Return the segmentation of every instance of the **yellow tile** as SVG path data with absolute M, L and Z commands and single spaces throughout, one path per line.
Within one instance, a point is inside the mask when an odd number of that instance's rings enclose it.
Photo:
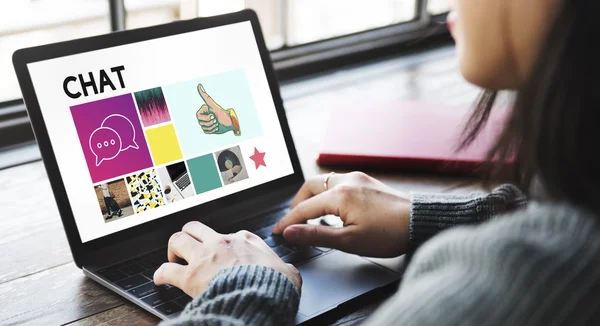
M 177 160 L 182 159 L 182 154 L 179 143 L 177 139 L 173 124 L 168 124 L 163 126 L 146 130 L 145 133 L 155 165 L 160 165 Z

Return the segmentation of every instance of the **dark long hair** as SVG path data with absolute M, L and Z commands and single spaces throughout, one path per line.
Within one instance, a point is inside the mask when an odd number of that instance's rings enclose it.
M 527 80 L 518 91 L 511 113 L 504 129 L 488 156 L 489 162 L 505 162 L 512 158 L 514 163 L 506 170 L 512 182 L 520 185 L 523 190 L 530 194 L 533 183 L 538 181 L 545 193 L 544 200 L 555 201 L 565 201 L 600 212 L 600 169 L 595 145 L 600 141 L 600 43 L 600 19 L 596 16 L 600 11 L 600 0 L 562 0 L 553 25 L 540 49 L 537 59 Z M 487 121 L 496 97 L 496 92 L 486 91 L 480 98 L 464 132 L 463 147 L 472 143 Z M 498 164 L 493 175 L 497 175 L 504 165 Z

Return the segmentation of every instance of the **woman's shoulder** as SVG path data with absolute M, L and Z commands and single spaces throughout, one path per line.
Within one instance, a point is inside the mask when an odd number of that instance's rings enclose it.
M 530 202 L 525 208 L 499 217 L 487 224 L 482 225 L 481 231 L 488 236 L 493 233 L 498 233 L 504 241 L 531 242 L 540 243 L 549 246 L 554 243 L 568 243 L 572 246 L 582 245 L 581 249 L 588 248 L 592 244 L 600 245 L 600 215 L 580 207 L 564 203 L 548 203 Z M 564 248 L 554 248 L 558 250 L 563 250 Z
M 569 268 L 593 262 L 594 275 L 598 275 L 597 280 L 600 284 L 600 217 L 586 210 L 567 204 L 544 204 L 532 202 L 523 209 L 501 216 L 485 223 L 474 226 L 464 226 L 451 229 L 441 233 L 426 243 L 416 252 L 406 274 L 420 274 L 432 268 L 438 269 L 447 267 L 454 268 L 479 268 L 482 274 L 496 274 L 500 271 L 509 273 L 536 265 L 536 268 L 551 269 L 559 269 L 566 273 L 553 275 L 553 277 L 569 277 L 573 276 L 564 271 L 563 267 Z
M 595 243 L 600 246 L 600 216 L 582 208 L 567 204 L 553 204 L 530 202 L 526 207 L 500 216 L 480 225 L 455 228 L 443 233 L 431 242 L 431 246 L 438 246 L 436 242 L 456 241 L 462 239 L 468 239 L 472 241 L 500 244 L 505 243 L 513 245 L 521 243 L 536 243 L 543 244 L 546 248 L 555 243 L 568 243 L 572 246 L 578 244 L 587 246 Z
M 597 236 L 600 231 L 600 216 L 586 209 L 569 204 L 563 203 L 548 203 L 530 202 L 527 206 L 522 209 L 516 211 L 499 217 L 490 223 L 482 225 L 483 232 L 493 232 L 494 229 L 501 229 L 508 228 L 515 229 L 537 233 L 553 234 L 557 236 L 568 237 L 574 236 L 575 239 L 582 241 L 600 241 L 600 237 Z M 521 232 L 516 233 L 526 235 Z
M 502 256 L 509 254 L 514 255 L 521 253 L 524 259 L 531 254 L 544 255 L 565 255 L 582 254 L 589 251 L 600 258 L 600 216 L 584 209 L 567 204 L 546 204 L 531 202 L 525 207 L 517 211 L 500 216 L 488 222 L 475 226 L 458 227 L 442 233 L 424 245 L 416 254 L 415 258 L 425 252 L 454 250 L 457 255 L 483 254 L 503 260 Z
M 408 284 L 413 280 L 436 277 L 448 283 L 459 282 L 465 300 L 473 300 L 473 305 L 485 301 L 494 302 L 494 313 L 515 321 L 524 322 L 535 316 L 537 321 L 553 321 L 545 318 L 562 317 L 568 324 L 577 313 L 588 314 L 590 307 L 586 302 L 600 295 L 600 232 L 598 215 L 573 206 L 530 203 L 526 208 L 503 216 L 478 226 L 460 227 L 443 232 L 426 243 L 416 252 L 406 272 L 403 282 Z

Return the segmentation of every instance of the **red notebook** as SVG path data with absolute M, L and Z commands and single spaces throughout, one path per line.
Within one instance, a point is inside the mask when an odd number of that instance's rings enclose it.
M 382 168 L 409 171 L 467 174 L 478 172 L 486 158 L 487 152 L 494 143 L 503 126 L 505 114 L 505 110 L 494 110 L 488 123 L 476 141 L 468 149 L 458 152 L 456 150 L 465 124 L 473 108 L 467 107 L 457 107 L 418 102 L 397 102 L 369 107 L 359 105 L 331 111 L 328 126 L 322 137 L 320 152 L 316 163 L 323 166 L 340 166 L 352 168 Z

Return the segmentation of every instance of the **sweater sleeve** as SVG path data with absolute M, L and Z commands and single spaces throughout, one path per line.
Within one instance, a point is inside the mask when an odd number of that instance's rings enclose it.
M 596 299 L 600 294 L 600 235 L 600 227 L 596 216 L 563 206 L 550 206 L 538 207 L 534 204 L 528 208 L 477 226 L 454 228 L 436 236 L 419 248 L 405 273 L 398 292 L 379 308 L 365 324 L 369 326 L 392 325 L 582 325 L 596 324 L 600 317 L 600 302 Z
M 190 325 L 229 325 L 233 326 L 252 325 L 294 325 L 300 297 L 292 282 L 283 274 L 271 268 L 260 266 L 247 266 L 234 267 L 220 271 L 213 279 L 203 294 L 190 302 L 179 316 L 172 320 L 163 322 L 161 326 Z
M 457 226 L 478 224 L 502 214 L 526 205 L 526 197 L 515 185 L 506 184 L 498 187 L 488 194 L 453 195 L 449 194 L 411 193 L 411 208 L 409 234 L 410 251 L 412 252 L 430 238 L 442 231 Z

